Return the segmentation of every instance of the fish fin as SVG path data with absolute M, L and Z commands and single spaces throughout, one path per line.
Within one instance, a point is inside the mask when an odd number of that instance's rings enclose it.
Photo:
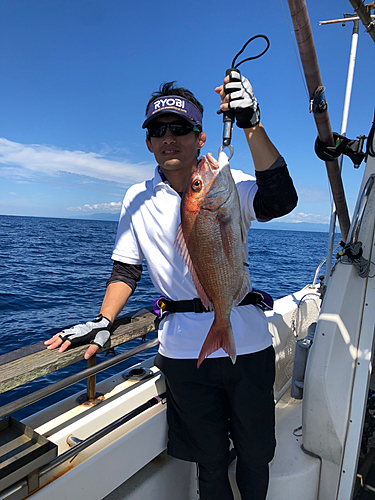
M 175 244 L 176 248 L 180 247 L 180 255 L 185 262 L 188 268 L 198 295 L 203 304 L 205 308 L 211 311 L 213 310 L 213 304 L 209 299 L 202 286 L 197 274 L 189 253 L 183 233 L 181 224 L 179 224 L 176 237 Z
M 228 354 L 234 365 L 236 361 L 236 348 L 232 328 L 230 322 L 229 324 L 219 325 L 215 318 L 204 342 L 199 355 L 197 365 L 197 369 L 201 365 L 204 359 L 221 348 Z
M 234 308 L 236 306 L 242 301 L 249 291 L 251 282 L 250 283 L 250 278 L 248 273 L 245 269 L 242 285 L 240 290 L 237 296 L 234 300 L 233 304 Z

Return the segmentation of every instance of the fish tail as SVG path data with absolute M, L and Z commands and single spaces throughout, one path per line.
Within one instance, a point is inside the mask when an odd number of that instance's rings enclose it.
M 233 364 L 236 362 L 236 348 L 232 329 L 231 324 L 219 324 L 214 320 L 213 324 L 212 324 L 204 343 L 202 347 L 198 358 L 197 369 L 207 357 L 221 348 L 228 354 L 231 359 Z

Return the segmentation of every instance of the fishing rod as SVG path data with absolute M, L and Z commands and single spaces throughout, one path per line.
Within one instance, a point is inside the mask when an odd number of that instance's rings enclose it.
M 293 24 L 296 39 L 301 61 L 310 98 L 310 107 L 314 117 L 320 140 L 327 146 L 334 146 L 334 140 L 327 108 L 327 104 L 324 95 L 324 88 L 322 82 L 310 21 L 305 0 L 288 0 L 289 9 Z M 338 162 L 336 158 L 331 161 L 326 161 L 326 169 L 339 222 L 342 238 L 345 243 L 349 232 L 350 222 L 348 209 Z
M 230 68 L 226 70 L 226 76 L 230 74 L 233 69 L 236 69 L 238 72 L 238 67 L 245 62 L 259 58 L 265 54 L 269 48 L 270 44 L 269 39 L 264 35 L 260 34 L 252 37 L 245 43 L 241 49 L 235 56 L 233 60 Z M 234 150 L 231 144 L 232 133 L 235 114 L 233 110 L 224 111 L 224 112 L 220 110 L 216 113 L 223 114 L 223 131 L 222 144 L 219 148 L 219 155 L 225 148 L 229 149 L 230 154 L 228 158 L 229 160 L 232 158 Z M 238 57 L 243 53 L 246 48 L 251 42 L 258 38 L 263 38 L 266 42 L 266 46 L 264 50 L 259 54 L 254 56 L 248 57 L 237 63 L 236 62 Z

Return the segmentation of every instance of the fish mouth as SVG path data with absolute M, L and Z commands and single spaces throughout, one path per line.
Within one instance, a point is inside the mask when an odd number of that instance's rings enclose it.
M 226 182 L 222 180 L 222 187 L 220 188 L 217 183 L 217 179 L 220 175 L 225 166 L 226 165 L 219 165 L 213 158 L 212 155 L 206 160 L 206 168 L 210 173 L 213 177 L 208 183 L 208 189 L 204 189 L 201 194 L 210 205 L 212 199 L 218 198 L 221 200 L 219 204 L 215 204 L 215 210 L 219 208 L 224 204 L 225 204 L 230 197 L 230 192 L 228 191 Z M 203 170 L 201 176 L 203 180 L 205 176 L 204 175 Z M 213 160 L 214 164 L 214 168 L 212 168 L 212 160 Z
M 228 158 L 224 152 L 220 152 L 218 160 L 215 160 L 215 159 L 211 153 L 207 153 L 206 158 L 209 167 L 212 172 L 216 174 L 220 172 L 229 162 Z

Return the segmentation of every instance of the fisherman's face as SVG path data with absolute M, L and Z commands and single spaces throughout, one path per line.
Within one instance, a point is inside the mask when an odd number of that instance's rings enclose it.
M 159 166 L 167 171 L 182 169 L 190 169 L 197 164 L 197 160 L 198 150 L 202 148 L 205 142 L 206 136 L 202 131 L 197 137 L 196 132 L 192 131 L 186 135 L 180 136 L 174 136 L 171 132 L 168 126 L 164 136 L 159 138 L 152 137 L 151 139 L 146 138 L 146 144 L 150 152 L 152 152 Z M 183 119 L 174 114 L 163 114 L 155 120 L 152 124 L 159 123 L 181 123 Z

